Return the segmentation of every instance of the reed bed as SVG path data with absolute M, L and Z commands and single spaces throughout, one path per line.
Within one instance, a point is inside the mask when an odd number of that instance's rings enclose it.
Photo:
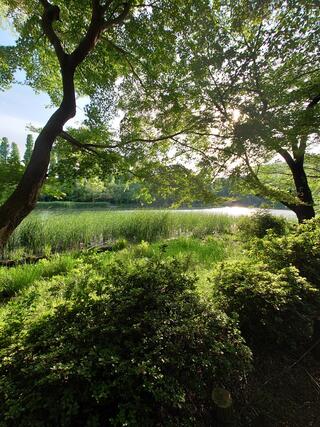
M 159 240 L 184 236 L 189 236 L 200 238 L 210 235 L 219 235 L 231 232 L 237 220 L 235 217 L 202 213 L 167 211 L 69 211 L 42 211 L 34 212 L 19 226 L 11 238 L 5 250 L 4 256 L 8 257 L 11 254 L 23 252 L 28 254 L 39 255 L 44 253 L 61 252 L 80 249 L 86 247 L 125 238 L 128 242 L 155 242 Z

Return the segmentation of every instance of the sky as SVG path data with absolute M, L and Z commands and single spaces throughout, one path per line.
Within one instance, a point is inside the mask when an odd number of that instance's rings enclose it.
M 27 128 L 30 124 L 35 127 L 42 127 L 47 121 L 55 109 L 50 106 L 50 98 L 44 93 L 36 93 L 28 86 L 21 84 L 15 84 L 8 90 L 4 91 L 0 91 L 0 138 L 7 136 L 10 142 L 17 142 L 21 155 L 23 154 L 27 134 L 31 133 Z M 13 45 L 15 42 L 15 35 L 6 28 L 0 28 L 0 45 Z M 76 117 L 68 122 L 68 125 L 77 126 L 84 117 L 83 108 L 86 103 L 86 99 L 78 99 L 77 113 Z M 23 73 L 19 72 L 16 77 L 23 82 Z

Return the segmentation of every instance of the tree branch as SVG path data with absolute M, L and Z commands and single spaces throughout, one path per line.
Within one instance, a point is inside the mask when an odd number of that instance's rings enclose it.
M 122 23 L 125 18 L 128 14 L 130 10 L 132 2 L 124 3 L 124 7 L 122 12 L 115 18 L 105 21 L 105 14 L 110 5 L 111 5 L 112 1 L 107 1 L 105 5 L 101 7 L 99 0 L 92 0 L 92 13 L 90 23 L 86 33 L 84 37 L 76 48 L 71 55 L 71 60 L 74 67 L 77 67 L 87 56 L 94 48 L 98 41 L 100 37 L 102 32 L 111 27 L 117 24 Z
M 116 17 L 112 19 L 109 19 L 104 23 L 103 30 L 105 30 L 113 26 L 118 24 L 118 25 L 123 23 L 124 19 L 126 18 L 131 8 L 132 2 L 133 1 L 128 1 L 123 4 L 123 9 L 121 13 Z
M 276 151 L 279 152 L 277 153 L 281 155 L 288 165 L 291 171 L 294 170 L 296 165 L 294 160 L 291 155 L 288 151 L 282 148 L 280 148 Z
M 98 154 L 98 152 L 92 147 L 85 144 L 80 143 L 79 141 L 65 131 L 62 131 L 59 135 L 59 137 L 70 143 L 72 145 L 78 149 L 84 151 L 88 151 L 95 154 Z
M 114 144 L 85 143 L 81 143 L 68 133 L 66 131 L 62 131 L 59 136 L 76 147 L 83 150 L 87 150 L 96 152 L 95 148 L 96 149 L 113 149 L 120 148 L 128 144 L 137 142 L 154 143 L 163 141 L 168 140 L 174 140 L 175 137 L 186 133 L 194 127 L 192 126 L 188 127 L 190 128 L 186 128 L 172 134 L 162 135 L 156 138 L 151 138 L 147 139 L 141 138 L 136 138 L 124 141 L 118 141 Z M 204 152 L 195 148 L 194 151 L 200 152 L 204 155 Z M 184 145 L 180 141 L 179 142 L 180 145 Z M 177 140 L 174 141 L 177 142 Z
M 71 61 L 75 69 L 79 65 L 94 48 L 99 39 L 102 31 L 103 31 L 105 7 L 101 7 L 99 0 L 92 0 L 92 13 L 90 22 L 89 26 L 85 35 L 78 45 L 75 49 L 70 56 L 71 57 Z
M 53 23 L 58 20 L 60 20 L 60 11 L 59 7 L 50 3 L 46 0 L 39 0 L 43 7 L 44 11 L 42 17 L 42 27 L 45 34 L 54 48 L 58 59 L 61 66 L 63 65 L 66 57 L 67 56 L 63 48 L 60 40 L 53 28 Z
M 110 45 L 110 46 L 123 55 L 131 70 L 133 75 L 134 75 L 139 82 L 141 86 L 145 91 L 145 92 L 149 92 L 148 91 L 139 75 L 136 71 L 130 60 L 128 58 L 129 55 L 131 55 L 129 52 L 112 42 L 111 40 L 107 39 L 107 41 Z
M 309 104 L 308 103 L 307 109 L 310 109 L 316 106 L 320 101 L 320 94 L 319 94 L 313 98 Z

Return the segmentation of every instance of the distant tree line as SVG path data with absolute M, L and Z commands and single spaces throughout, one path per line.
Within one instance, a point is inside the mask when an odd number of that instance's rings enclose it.
M 154 183 L 151 178 L 147 179 L 132 179 L 118 171 L 108 175 L 88 165 L 86 173 L 81 169 L 76 159 L 74 167 L 70 167 L 70 163 L 68 158 L 68 166 L 66 168 L 65 155 L 58 143 L 52 154 L 47 180 L 39 198 L 40 201 L 65 201 L 88 202 L 107 202 L 113 206 L 139 207 L 143 206 L 162 207 L 180 206 L 189 207 L 202 207 L 215 204 L 234 204 L 246 206 L 259 206 L 271 203 L 267 199 L 248 194 L 240 194 L 238 182 L 235 186 L 231 178 L 220 178 L 214 187 L 207 189 L 210 196 L 205 203 L 202 196 L 180 203 L 181 195 L 171 191 L 159 191 L 161 186 L 157 179 Z M 18 146 L 14 141 L 10 143 L 7 137 L 2 137 L 0 145 L 0 201 L 6 199 L 14 189 L 21 177 L 26 166 L 30 160 L 34 145 L 33 135 L 28 134 L 26 139 L 23 157 L 21 157 Z M 272 205 L 276 207 L 281 207 L 280 203 Z
M 26 165 L 29 163 L 34 143 L 33 138 L 31 134 L 27 136 L 25 152 L 21 162 L 21 158 L 18 146 L 15 142 L 9 142 L 8 138 L 6 137 L 1 138 L 0 147 L 0 202 L 6 199 L 14 189 L 21 178 L 23 172 Z

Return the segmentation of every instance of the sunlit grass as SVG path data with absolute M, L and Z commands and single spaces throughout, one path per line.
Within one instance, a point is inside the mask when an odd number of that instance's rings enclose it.
M 74 257 L 70 255 L 55 255 L 49 260 L 42 260 L 35 264 L 26 265 L 22 265 L 14 267 L 0 267 L 0 302 L 5 301 L 5 300 L 14 296 L 23 289 L 28 287 L 38 280 L 41 279 L 47 279 L 54 276 L 54 275 L 66 273 L 75 265 L 76 261 Z
M 224 215 L 216 215 L 203 213 L 158 211 L 59 211 L 54 213 L 42 212 L 35 212 L 22 223 L 15 232 L 7 245 L 5 255 L 7 256 L 22 248 L 25 253 L 37 255 L 50 252 L 61 252 L 70 250 L 79 249 L 104 242 L 111 242 L 122 238 L 135 243 L 143 241 L 154 242 L 159 240 L 183 236 L 190 236 L 200 238 L 211 235 L 219 235 L 231 232 L 237 220 L 236 218 Z
M 162 259 L 175 258 L 184 263 L 188 271 L 196 273 L 199 278 L 199 292 L 206 294 L 206 274 L 219 262 L 227 258 L 238 256 L 241 250 L 232 236 L 211 236 L 201 239 L 191 236 L 187 237 L 183 236 L 169 239 L 161 239 L 156 242 L 125 243 L 119 240 L 114 247 L 114 251 L 95 254 L 95 251 L 87 251 L 53 255 L 48 260 L 42 260 L 35 264 L 12 267 L 0 267 L 0 303 L 6 302 L 39 281 L 61 274 L 65 275 L 72 274 L 72 269 L 80 264 L 85 263 L 88 269 L 92 269 L 93 275 L 96 270 L 113 262 L 118 259 L 127 264 L 139 258 L 152 257 L 156 256 Z

